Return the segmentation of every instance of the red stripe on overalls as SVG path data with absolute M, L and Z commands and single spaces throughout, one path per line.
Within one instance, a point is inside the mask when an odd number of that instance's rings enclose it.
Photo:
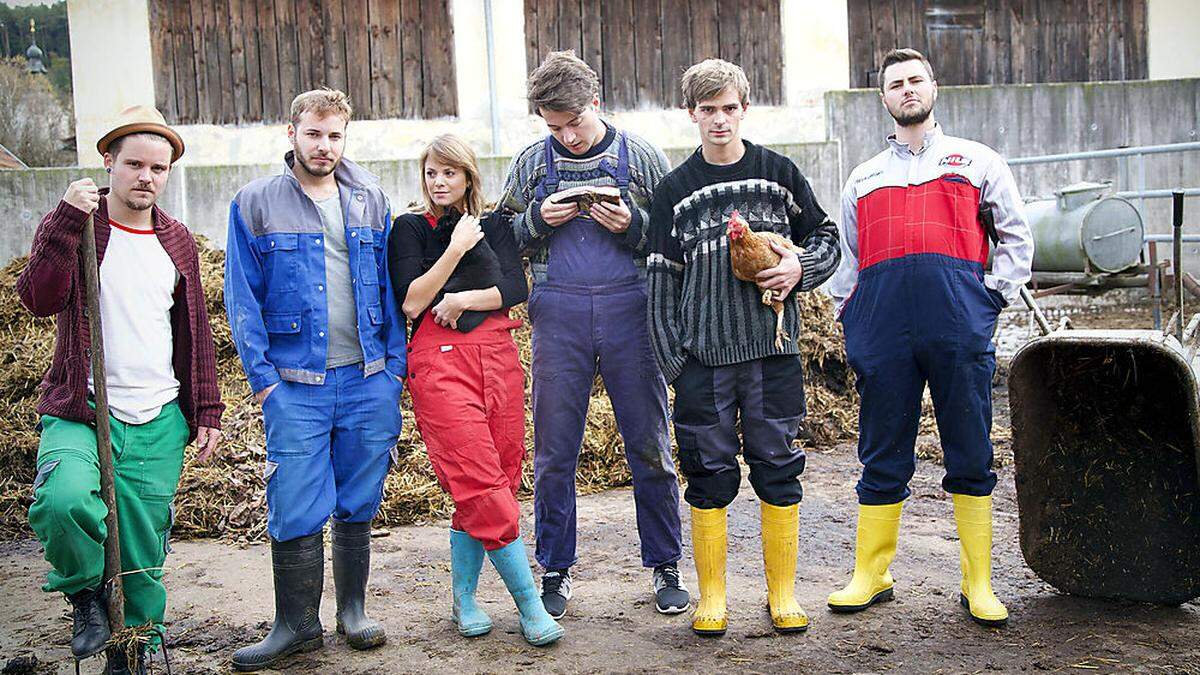
M 857 204 L 859 269 L 863 270 L 877 263 L 910 255 L 931 253 L 984 264 L 988 255 L 988 242 L 984 231 L 978 220 L 980 190 L 959 174 L 945 174 L 931 181 L 917 185 L 881 187 L 859 198 Z

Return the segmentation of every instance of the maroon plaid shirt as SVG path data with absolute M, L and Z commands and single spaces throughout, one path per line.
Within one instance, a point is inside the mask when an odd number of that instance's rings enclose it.
M 88 404 L 87 378 L 90 366 L 90 339 L 80 255 L 83 227 L 88 214 L 63 201 L 38 224 L 27 266 L 18 278 L 17 288 L 22 304 L 38 317 L 56 315 L 56 344 L 52 363 L 43 381 L 36 412 L 92 424 L 96 416 Z M 180 274 L 170 318 L 172 328 L 174 372 L 180 383 L 179 402 L 194 439 L 198 426 L 219 428 L 224 405 L 220 400 L 215 361 L 215 351 L 200 278 L 198 253 L 195 242 L 186 227 L 155 206 L 152 213 L 155 233 Z M 102 197 L 94 219 L 98 258 L 102 263 L 111 230 L 108 222 L 106 197 Z

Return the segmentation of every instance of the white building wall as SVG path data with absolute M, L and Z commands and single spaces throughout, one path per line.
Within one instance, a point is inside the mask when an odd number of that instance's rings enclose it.
M 78 162 L 84 166 L 101 166 L 102 158 L 96 149 L 96 143 L 113 125 L 113 121 L 121 110 L 133 105 L 155 105 L 147 0 L 67 0 Z
M 1195 0 L 1148 0 L 1148 43 L 1148 74 L 1150 79 L 1170 79 L 1200 77 L 1200 3 Z

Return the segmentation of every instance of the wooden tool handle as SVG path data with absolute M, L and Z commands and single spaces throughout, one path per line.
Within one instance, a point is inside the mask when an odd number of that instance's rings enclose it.
M 121 567 L 118 514 L 116 505 L 113 462 L 100 305 L 98 260 L 93 215 L 89 214 L 84 227 L 81 255 L 86 297 L 86 308 L 89 324 L 91 370 L 94 389 L 97 445 L 101 496 L 107 508 L 103 584 L 111 583 L 107 597 L 109 624 L 114 633 L 124 628 L 124 599 L 120 573 Z

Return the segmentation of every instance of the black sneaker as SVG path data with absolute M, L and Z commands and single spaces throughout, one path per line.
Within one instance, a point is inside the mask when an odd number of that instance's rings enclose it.
M 73 625 L 71 645 L 73 656 L 78 659 L 89 657 L 101 651 L 111 636 L 107 611 L 107 596 L 102 589 L 85 589 L 66 597 L 72 606 Z
M 654 568 L 653 585 L 657 612 L 664 614 L 676 614 L 684 612 L 689 608 L 690 600 L 689 592 L 680 577 L 676 563 L 667 563 Z
M 542 576 L 542 587 L 541 598 L 546 611 L 556 620 L 561 618 L 565 615 L 568 601 L 571 597 L 572 593 L 571 577 L 568 569 L 546 571 Z

